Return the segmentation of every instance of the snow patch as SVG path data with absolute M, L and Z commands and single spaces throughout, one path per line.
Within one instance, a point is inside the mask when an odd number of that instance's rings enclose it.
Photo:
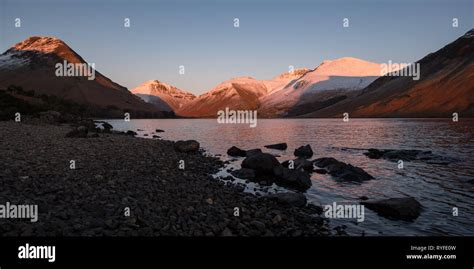
M 1 55 L 0 56 L 0 68 L 5 69 L 14 69 L 20 66 L 27 64 L 29 61 L 29 59 L 25 58 L 18 57 L 16 54 L 10 53 L 6 53 Z

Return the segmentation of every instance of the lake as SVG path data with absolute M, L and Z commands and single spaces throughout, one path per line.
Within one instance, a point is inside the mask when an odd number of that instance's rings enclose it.
M 260 148 L 264 151 L 277 155 L 280 161 L 294 159 L 293 153 L 294 149 L 303 145 L 310 144 L 314 152 L 312 159 L 323 157 L 333 157 L 339 160 L 362 168 L 376 178 L 362 183 L 337 181 L 329 175 L 312 173 L 312 187 L 305 193 L 310 203 L 321 205 L 336 203 L 358 203 L 361 196 L 377 199 L 411 196 L 418 200 L 424 208 L 420 216 L 413 222 L 390 220 L 379 216 L 365 207 L 365 220 L 359 224 L 355 219 L 330 219 L 331 226 L 347 225 L 346 232 L 351 235 L 474 235 L 474 148 L 474 119 L 460 119 L 459 123 L 446 119 L 352 119 L 348 122 L 344 122 L 340 119 L 259 119 L 257 128 L 250 128 L 248 124 L 217 124 L 216 119 L 167 119 L 133 120 L 129 122 L 122 120 L 107 120 L 117 130 L 125 131 L 143 129 L 137 132 L 142 138 L 145 133 L 150 139 L 155 129 L 164 129 L 165 133 L 158 133 L 163 139 L 176 140 L 196 139 L 207 153 L 231 161 L 229 167 L 240 167 L 241 160 L 227 156 L 226 152 L 232 145 L 244 149 Z M 380 159 L 369 159 L 363 153 L 366 148 L 391 149 L 410 149 L 429 150 L 436 154 L 461 160 L 447 165 L 428 164 L 420 161 L 405 162 L 403 169 L 399 169 L 397 162 Z M 284 151 L 266 149 L 262 146 L 282 142 L 288 143 L 288 149 Z M 457 207 L 458 215 L 453 217 L 453 207 Z

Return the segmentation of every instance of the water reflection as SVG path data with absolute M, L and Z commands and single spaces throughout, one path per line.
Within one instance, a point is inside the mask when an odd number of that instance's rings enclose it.
M 414 223 L 389 220 L 380 217 L 370 210 L 366 210 L 365 222 L 358 224 L 354 221 L 334 220 L 332 225 L 341 224 L 347 225 L 349 234 L 385 235 L 474 235 L 473 223 L 474 219 L 474 197 L 473 192 L 474 184 L 466 182 L 474 179 L 474 120 L 462 120 L 456 123 L 441 119 L 351 119 L 348 123 L 338 119 L 283 119 L 259 120 L 257 128 L 251 128 L 247 125 L 217 124 L 215 119 L 201 119 L 197 120 L 183 119 L 161 119 L 159 120 L 134 120 L 127 122 L 120 120 L 109 120 L 116 130 L 144 130 L 140 135 L 151 133 L 158 128 L 166 131 L 160 134 L 166 140 L 197 139 L 210 154 L 221 154 L 225 159 L 227 149 L 233 145 L 245 149 L 259 148 L 278 155 L 280 161 L 294 159 L 293 150 L 301 145 L 310 144 L 315 154 L 313 158 L 330 157 L 361 167 L 377 179 L 360 184 L 337 181 L 327 175 L 313 174 L 313 187 L 306 193 L 311 202 L 317 204 L 328 204 L 334 202 L 359 202 L 358 197 L 365 195 L 372 199 L 411 196 L 416 198 L 424 207 L 424 211 Z M 397 163 L 384 160 L 373 160 L 363 156 L 362 148 L 403 149 L 430 150 L 439 155 L 457 158 L 463 161 L 447 165 L 436 165 L 417 162 L 405 162 L 404 169 L 397 169 Z M 285 142 L 289 145 L 286 151 L 264 149 L 263 145 Z M 452 207 L 459 207 L 459 216 L 452 216 Z

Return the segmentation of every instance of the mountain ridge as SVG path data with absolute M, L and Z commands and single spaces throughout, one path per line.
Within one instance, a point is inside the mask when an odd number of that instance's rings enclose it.
M 348 112 L 352 117 L 451 117 L 454 112 L 470 117 L 474 116 L 474 67 L 474 28 L 467 33 L 436 51 L 428 54 L 419 60 L 421 73 L 420 80 L 414 80 L 410 77 L 396 76 L 383 76 L 376 80 L 358 93 L 354 98 L 345 100 L 333 106 L 309 113 L 300 117 L 342 117 L 342 113 Z
M 141 115 L 150 114 L 161 114 L 153 106 L 143 101 L 138 97 L 129 92 L 126 88 L 106 77 L 96 70 L 93 81 L 83 76 L 57 76 L 56 71 L 57 64 L 68 63 L 90 65 L 85 60 L 63 41 L 57 38 L 51 37 L 32 36 L 16 44 L 0 55 L 0 88 L 7 88 L 12 85 L 20 87 L 26 91 L 33 91 L 38 95 L 52 95 L 69 101 L 94 107 L 109 108 L 113 110 L 122 110 L 133 111 Z
M 153 113 L 161 111 L 173 112 L 181 116 L 190 117 L 217 117 L 217 111 L 227 108 L 235 110 L 257 110 L 260 117 L 339 117 L 341 113 L 348 112 L 353 117 L 444 117 L 457 111 L 469 116 L 474 116 L 474 87 L 471 82 L 474 78 L 474 28 L 439 50 L 428 54 L 417 62 L 421 67 L 421 78 L 418 82 L 409 77 L 389 76 L 382 73 L 381 64 L 352 57 L 345 57 L 323 61 L 313 69 L 297 68 L 290 72 L 284 72 L 267 80 L 258 80 L 249 76 L 235 77 L 220 83 L 208 91 L 198 96 L 158 80 L 146 81 L 130 91 L 95 70 L 96 76 L 91 82 L 84 77 L 62 77 L 54 76 L 54 65 L 62 61 L 70 63 L 88 64 L 85 60 L 63 41 L 54 37 L 33 36 L 17 43 L 0 55 L 0 89 L 15 85 L 40 94 L 49 94 L 75 102 L 125 110 L 139 110 Z

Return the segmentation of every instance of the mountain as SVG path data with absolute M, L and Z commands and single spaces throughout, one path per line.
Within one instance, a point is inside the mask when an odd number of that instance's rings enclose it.
M 379 64 L 365 61 L 359 59 L 346 57 L 331 61 L 325 61 L 313 70 L 303 68 L 281 74 L 270 80 L 259 80 L 249 77 L 240 77 L 223 82 L 210 91 L 185 104 L 175 112 L 181 116 L 200 117 L 215 117 L 218 111 L 227 108 L 234 110 L 257 110 L 260 117 L 274 117 L 298 115 L 313 111 L 315 107 L 331 105 L 352 95 L 351 91 L 362 89 L 380 76 L 381 68 Z
M 267 94 L 267 88 L 263 82 L 250 77 L 239 77 L 231 79 L 220 84 L 211 90 L 199 96 L 177 111 L 176 113 L 181 116 L 198 117 L 217 117 L 217 111 L 227 108 L 237 110 L 255 110 L 260 105 L 259 98 Z
M 380 64 L 349 57 L 345 57 L 334 60 L 325 60 L 319 66 L 281 88 L 272 92 L 261 100 L 262 105 L 259 109 L 259 114 L 265 117 L 294 116 L 310 112 L 322 107 L 326 107 L 345 99 L 353 95 L 353 91 L 361 89 L 367 86 L 381 75 L 381 68 Z
M 270 80 L 264 80 L 262 81 L 266 86 L 268 90 L 268 94 L 270 94 L 274 92 L 279 91 L 293 81 L 300 78 L 301 77 L 311 70 L 307 68 L 298 68 L 290 72 L 285 72 L 275 77 Z
M 58 76 L 57 64 L 87 64 L 84 59 L 73 50 L 64 42 L 58 38 L 33 36 L 15 45 L 0 55 L 0 87 L 5 89 L 11 85 L 19 86 L 25 91 L 32 91 L 39 96 L 43 95 L 54 96 L 69 101 L 104 110 L 125 110 L 143 116 L 159 113 L 156 108 L 131 93 L 124 87 L 114 82 L 97 71 L 93 73 L 83 73 L 91 76 Z
M 232 110 L 257 110 L 261 105 L 261 98 L 274 91 L 285 86 L 290 81 L 300 77 L 309 70 L 301 67 L 301 69 L 296 69 L 292 72 L 286 72 L 270 80 L 257 80 L 251 77 L 239 77 L 231 79 L 220 84 L 206 93 L 199 96 L 181 108 L 176 113 L 183 116 L 198 117 L 216 117 L 218 110 L 223 110 L 227 107 Z
M 342 113 L 347 112 L 353 117 L 452 117 L 452 113 L 457 112 L 459 116 L 474 117 L 474 29 L 470 29 L 466 34 L 437 51 L 429 54 L 417 62 L 420 67 L 420 80 L 415 80 L 411 77 L 384 76 L 379 78 L 355 96 L 328 107 L 307 114 L 302 117 L 342 117 Z
M 140 97 L 145 101 L 154 105 L 160 110 L 165 111 L 177 111 L 189 102 L 196 98 L 194 94 L 186 92 L 175 87 L 159 81 L 157 80 L 150 80 L 131 90 L 131 92 Z

